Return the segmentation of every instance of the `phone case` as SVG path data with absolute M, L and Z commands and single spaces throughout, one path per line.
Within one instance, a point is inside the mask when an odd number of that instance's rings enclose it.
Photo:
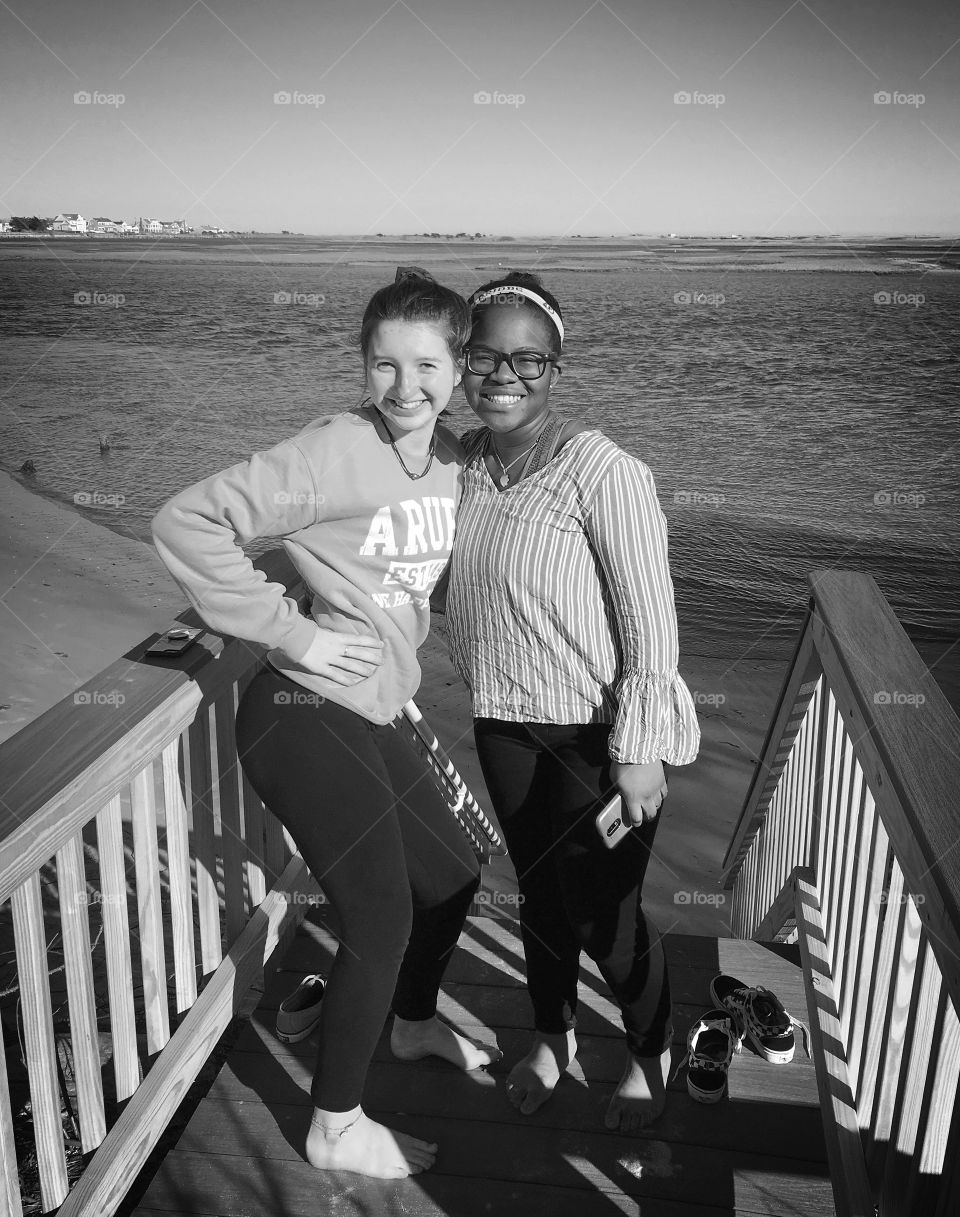
M 152 644 L 145 651 L 146 656 L 176 656 L 182 654 L 203 632 L 197 628 L 187 627 L 177 624 L 170 627 Z
M 629 819 L 623 806 L 621 797 L 618 793 L 606 804 L 596 816 L 595 825 L 598 833 L 603 843 L 608 849 L 614 847 L 625 838 L 631 826 Z

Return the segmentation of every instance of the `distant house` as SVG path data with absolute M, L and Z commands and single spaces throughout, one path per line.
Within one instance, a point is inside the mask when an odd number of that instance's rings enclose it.
M 60 213 L 53 220 L 51 227 L 53 232 L 62 232 L 87 233 L 87 222 L 82 216 L 77 213 Z
M 163 230 L 162 223 L 157 219 L 146 219 L 141 217 L 139 221 L 139 231 L 142 233 L 161 234 Z
M 115 221 L 119 233 L 124 235 L 131 234 L 135 234 L 139 232 L 139 228 L 137 223 L 124 221 Z
M 185 232 L 187 227 L 184 220 L 165 221 L 161 221 L 161 230 L 166 235 L 179 235 Z
M 0 221 L 0 232 L 8 232 L 12 230 L 12 226 L 9 221 Z
M 119 223 L 107 217 L 95 217 L 87 224 L 87 232 L 100 235 L 111 234 L 117 234 L 120 230 Z

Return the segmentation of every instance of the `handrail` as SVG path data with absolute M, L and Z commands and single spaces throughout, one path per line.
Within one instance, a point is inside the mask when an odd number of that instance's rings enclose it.
M 147 639 L 0 746 L 0 910 L 9 907 L 15 942 L 22 1026 L 41 1198 L 45 1211 L 61 1205 L 63 1214 L 109 1217 L 119 1204 L 174 1110 L 269 956 L 304 912 L 317 887 L 281 829 L 240 772 L 233 729 L 237 699 L 262 658 L 263 648 L 207 634 L 178 659 L 144 660 Z M 69 1192 L 48 956 L 50 924 L 63 940 L 65 1003 L 69 1016 L 78 1121 L 83 1152 L 96 1151 L 75 1191 Z M 21 1214 L 8 1069 L 0 1049 L 0 1211 Z M 98 1010 L 109 1014 L 117 1111 L 105 1101 L 98 1040 Z M 300 579 L 284 552 L 275 550 L 255 562 L 268 578 L 299 594 Z M 91 924 L 98 924 L 105 974 L 94 974 Z M 185 624 L 203 625 L 189 609 L 179 617 Z
M 831 1058 L 820 1078 L 829 1078 L 834 1125 L 826 1130 L 839 1212 L 859 1211 L 857 1171 L 851 1168 L 851 1145 L 860 1141 L 863 1183 L 880 1213 L 948 1212 L 960 1209 L 960 1182 L 947 1167 L 960 1137 L 960 862 L 956 800 L 960 784 L 960 722 L 870 575 L 817 570 L 810 575 L 811 607 L 750 789 L 725 859 L 724 885 L 734 887 L 734 933 L 762 938 L 775 936 L 793 914 L 803 950 L 817 1051 Z

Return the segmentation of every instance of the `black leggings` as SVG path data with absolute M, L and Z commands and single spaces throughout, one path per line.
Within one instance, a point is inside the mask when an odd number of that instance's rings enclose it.
M 522 900 L 519 915 L 536 1030 L 549 1034 L 564 1033 L 575 1025 L 580 950 L 584 950 L 596 963 L 621 1009 L 628 1047 L 637 1058 L 660 1055 L 672 1038 L 668 975 L 659 933 L 643 912 L 641 890 L 658 820 L 633 829 L 617 847 L 607 850 L 594 827 L 595 814 L 612 790 L 608 744 L 610 724 L 556 725 L 476 719 L 475 735 L 486 784 L 516 870 Z
M 458 938 L 479 879 L 478 861 L 442 800 L 427 769 L 406 740 L 390 725 L 380 726 L 335 703 L 327 701 L 267 668 L 252 680 L 241 701 L 237 718 L 237 748 L 242 765 L 260 798 L 290 831 L 305 861 L 338 915 L 339 945 L 322 1004 L 318 1057 L 311 1093 L 315 1106 L 331 1111 L 346 1111 L 359 1104 L 369 1064 L 390 1008 L 403 1019 L 422 1020 L 434 1016 L 441 978 Z

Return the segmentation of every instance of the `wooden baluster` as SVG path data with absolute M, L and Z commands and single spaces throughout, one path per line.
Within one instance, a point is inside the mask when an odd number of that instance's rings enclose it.
M 946 991 L 942 989 L 931 1073 L 933 1083 L 924 1107 L 926 1121 L 920 1136 L 920 1152 L 914 1156 L 909 1192 L 904 1203 L 903 1212 L 951 1217 L 960 1209 L 960 1156 L 957 1152 L 960 1134 L 960 1025 L 954 1005 Z
M 57 876 L 72 1043 L 74 1072 L 83 1152 L 89 1152 L 102 1142 L 106 1132 L 95 997 L 92 967 L 90 933 L 82 838 L 78 835 L 61 847 L 57 854 Z
M 45 1211 L 55 1208 L 66 1197 L 68 1186 L 61 1119 L 56 1050 L 52 1022 L 52 1010 L 47 971 L 47 954 L 39 876 L 35 871 L 12 895 L 11 901 L 24 1037 L 42 1201 Z
M 221 833 L 221 851 L 223 871 L 226 945 L 228 949 L 242 931 L 246 920 L 245 911 L 244 868 L 246 850 L 241 812 L 240 778 L 235 729 L 236 707 L 233 687 L 215 703 L 217 795 Z
M 140 1079 L 140 1069 L 137 1051 L 127 899 L 127 892 L 120 798 L 115 795 L 97 815 L 97 833 L 100 875 L 101 911 L 104 933 L 114 1071 L 117 1099 L 122 1102 L 136 1090 Z
M 7 1214 L 11 1217 L 22 1217 L 17 1159 L 4 1046 L 0 1040 L 0 1213 Z
M 162 755 L 163 800 L 170 896 L 171 929 L 174 964 L 177 1014 L 192 1007 L 197 997 L 196 968 L 188 813 L 183 795 L 179 762 L 180 742 L 178 738 L 168 744 Z
M 849 756 L 851 768 L 849 775 L 849 797 L 846 803 L 846 819 L 843 834 L 843 859 L 839 891 L 843 893 L 837 905 L 833 974 L 841 1021 L 846 1033 L 847 1016 L 851 994 L 845 987 L 849 962 L 850 945 L 849 936 L 851 920 L 859 890 L 856 878 L 861 863 L 860 852 L 863 847 L 861 818 L 863 786 L 863 771 L 855 759 L 851 745 Z
M 904 1208 L 918 1144 L 922 1114 L 929 1113 L 929 1099 L 933 1086 L 933 1078 L 929 1070 L 938 1018 L 942 981 L 935 959 L 925 935 L 921 935 L 918 963 L 909 1023 L 910 1044 L 901 1072 L 896 1103 L 896 1131 L 888 1153 L 882 1191 L 884 1210 L 892 1212 L 919 1211 Z M 934 1112 L 934 1120 L 949 1118 L 950 1111 Z
M 163 1048 L 170 1036 L 163 936 L 153 765 L 151 763 L 135 777 L 131 785 L 131 800 L 140 948 L 148 1052 L 152 1055 Z
M 850 1011 L 849 1029 L 847 1033 L 848 1071 L 858 1110 L 862 1110 L 863 1075 L 861 1069 L 875 982 L 875 967 L 879 946 L 882 906 L 881 902 L 889 845 L 889 840 L 869 790 L 864 791 L 864 819 L 871 827 L 867 867 L 864 879 L 864 893 L 861 914 L 855 925 L 858 929 L 859 951 L 856 968 L 847 974 L 851 977 L 852 999 L 848 1004 Z
M 204 975 L 214 972 L 222 958 L 214 826 L 209 706 L 201 705 L 188 733 L 188 765 L 193 852 L 196 862 L 196 882 L 202 969 Z
M 896 1113 L 896 1102 L 919 948 L 921 925 L 913 901 L 903 899 L 903 878 L 899 865 L 894 861 L 893 871 L 899 890 L 896 897 L 897 905 L 893 906 L 894 883 L 891 879 L 890 897 L 885 913 L 886 919 L 896 927 L 889 998 L 883 1010 L 883 1019 L 878 1029 L 882 1037 L 882 1049 L 878 1059 L 876 1094 L 869 1133 L 870 1142 L 866 1155 L 869 1176 L 876 1191 L 883 1176 L 886 1157 L 889 1151 Z

